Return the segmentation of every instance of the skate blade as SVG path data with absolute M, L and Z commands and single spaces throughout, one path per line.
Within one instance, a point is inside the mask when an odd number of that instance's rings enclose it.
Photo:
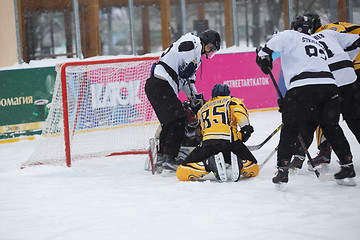
M 287 188 L 287 183 L 276 183 L 275 185 L 275 189 L 278 191 L 280 191 L 284 192 Z
M 321 171 L 319 170 L 324 171 L 328 171 L 329 169 L 329 164 L 321 164 L 319 165 L 314 167 L 314 168 L 310 165 L 308 165 L 308 170 L 314 172 L 316 170 Z
M 345 178 L 343 179 L 335 179 L 336 183 L 340 185 L 351 186 L 356 186 L 357 184 L 355 180 L 355 178 Z
M 164 177 L 168 177 L 176 175 L 176 171 L 168 169 L 163 169 L 161 173 L 162 176 Z

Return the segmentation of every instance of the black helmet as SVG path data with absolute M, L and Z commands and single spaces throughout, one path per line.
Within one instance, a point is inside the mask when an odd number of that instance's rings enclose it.
M 210 43 L 212 43 L 218 52 L 220 48 L 220 37 L 219 33 L 213 30 L 205 30 L 207 31 L 203 31 L 199 36 L 202 42 L 206 45 Z
M 321 20 L 319 15 L 315 13 L 305 13 L 304 16 L 310 17 L 312 19 L 313 27 L 313 32 L 311 33 L 315 33 L 317 29 L 321 27 L 322 25 Z
M 213 87 L 212 92 L 212 93 L 211 97 L 213 98 L 219 96 L 230 96 L 231 93 L 230 90 L 229 86 L 225 84 L 217 84 Z
M 293 29 L 302 33 L 304 33 L 310 35 L 312 34 L 313 28 L 313 22 L 311 18 L 307 16 L 297 16 L 293 22 L 291 24 L 291 29 Z

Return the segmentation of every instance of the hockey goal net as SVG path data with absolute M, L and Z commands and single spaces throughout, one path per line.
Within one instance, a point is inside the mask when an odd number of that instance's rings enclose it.
M 155 114 L 145 94 L 144 87 L 146 80 L 150 75 L 151 66 L 159 58 L 151 57 L 72 62 L 56 65 L 57 75 L 49 114 L 46 120 L 41 136 L 33 153 L 23 167 L 31 165 L 52 164 L 56 165 L 63 164 L 70 166 L 72 161 L 83 158 L 96 157 L 114 154 L 128 153 L 130 154 L 145 153 L 149 145 L 149 139 L 154 136 L 158 122 Z

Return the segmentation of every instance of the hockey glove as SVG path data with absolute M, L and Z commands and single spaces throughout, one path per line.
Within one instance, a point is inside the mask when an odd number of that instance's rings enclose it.
M 284 103 L 284 99 L 278 98 L 277 102 L 279 107 L 279 110 L 278 110 L 281 114 L 283 109 Z
M 179 70 L 179 77 L 183 79 L 185 79 L 189 78 L 195 74 L 197 68 L 197 64 L 193 63 L 195 62 L 191 62 L 188 64 L 184 63 L 183 65 L 179 67 L 178 72 Z
M 242 135 L 242 142 L 244 143 L 249 139 L 251 135 L 254 131 L 254 129 L 251 125 L 247 125 L 243 127 L 242 127 L 240 131 Z
M 268 75 L 272 69 L 273 68 L 272 61 L 272 57 L 269 55 L 259 57 L 258 54 L 261 50 L 263 48 L 259 47 L 256 50 L 256 54 L 257 54 L 256 58 L 256 62 L 259 67 L 261 68 L 262 72 Z

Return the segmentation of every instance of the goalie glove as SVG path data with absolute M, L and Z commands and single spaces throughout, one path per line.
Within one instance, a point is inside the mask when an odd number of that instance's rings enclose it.
M 246 126 L 242 127 L 240 131 L 242 136 L 242 142 L 244 143 L 249 139 L 251 135 L 254 131 L 254 128 L 250 125 L 244 125 Z
M 259 66 L 263 73 L 268 75 L 272 69 L 273 68 L 272 61 L 272 57 L 270 55 L 262 56 L 260 57 L 258 54 L 262 49 L 263 48 L 259 46 L 256 50 L 256 55 L 257 53 L 256 60 L 256 62 L 258 66 Z

